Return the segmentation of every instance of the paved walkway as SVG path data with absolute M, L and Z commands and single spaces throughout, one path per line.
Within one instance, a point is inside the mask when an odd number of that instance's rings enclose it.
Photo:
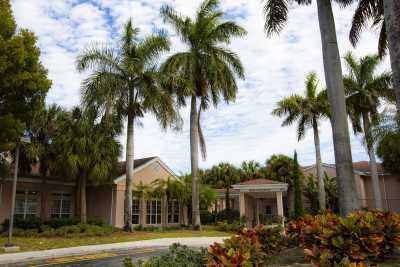
M 221 242 L 227 237 L 190 237 L 186 238 L 167 238 L 148 240 L 117 243 L 97 245 L 93 245 L 55 249 L 29 252 L 9 253 L 0 255 L 0 265 L 5 264 L 11 264 L 55 258 L 69 256 L 88 255 L 97 253 L 114 251 L 129 250 L 141 248 L 168 247 L 174 243 L 178 243 L 193 247 L 205 247 L 215 242 Z

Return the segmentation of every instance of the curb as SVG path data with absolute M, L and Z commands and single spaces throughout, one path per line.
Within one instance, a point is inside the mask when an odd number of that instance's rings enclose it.
M 75 247 L 54 249 L 28 252 L 9 253 L 0 255 L 0 265 L 22 263 L 32 261 L 37 261 L 69 256 L 79 256 L 99 253 L 128 250 L 143 248 L 164 248 L 168 247 L 174 243 L 178 243 L 192 247 L 205 247 L 215 242 L 220 242 L 229 237 L 188 237 L 186 238 L 167 238 L 155 239 L 117 243 L 95 245 L 91 245 Z

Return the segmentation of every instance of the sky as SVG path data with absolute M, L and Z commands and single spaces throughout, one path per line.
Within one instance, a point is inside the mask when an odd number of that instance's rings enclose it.
M 294 93 L 303 94 L 305 76 L 311 71 L 316 71 L 320 80 L 319 84 L 321 88 L 325 86 L 319 28 L 315 3 L 307 7 L 294 5 L 290 6 L 288 23 L 282 33 L 268 38 L 263 29 L 262 0 L 221 0 L 221 9 L 227 12 L 227 18 L 235 21 L 247 30 L 248 34 L 244 38 L 234 39 L 228 47 L 239 55 L 245 68 L 245 80 L 238 80 L 239 89 L 236 101 L 228 105 L 222 104 L 203 113 L 201 122 L 207 145 L 208 156 L 206 161 L 200 161 L 200 167 L 204 169 L 220 162 L 228 162 L 238 165 L 245 160 L 255 160 L 263 163 L 273 154 L 281 153 L 291 156 L 296 149 L 300 163 L 304 165 L 312 164 L 316 161 L 312 131 L 309 129 L 304 140 L 297 142 L 295 126 L 281 128 L 282 119 L 272 116 L 271 112 L 279 100 Z M 172 29 L 161 20 L 159 13 L 160 7 L 167 3 L 185 15 L 192 16 L 200 4 L 197 0 L 45 0 L 13 0 L 12 5 L 14 14 L 19 27 L 31 29 L 36 34 L 41 52 L 41 61 L 48 71 L 48 75 L 53 83 L 47 97 L 47 104 L 56 103 L 66 108 L 70 108 L 80 103 L 80 84 L 87 74 L 81 74 L 76 71 L 75 62 L 77 55 L 87 46 L 94 43 L 114 45 L 119 40 L 122 26 L 130 17 L 139 29 L 141 38 L 161 29 L 166 31 L 171 38 L 172 48 L 170 52 L 162 57 L 161 61 L 171 54 L 186 49 Z M 135 137 L 135 158 L 158 156 L 178 174 L 188 172 L 190 168 L 189 131 L 189 109 L 185 108 L 180 111 L 184 121 L 183 131 L 162 130 L 152 115 L 147 115 L 136 128 Z M 342 57 L 346 52 L 352 51 L 357 57 L 377 52 L 378 29 L 365 30 L 359 45 L 355 50 L 347 39 L 354 6 L 344 9 L 333 3 L 340 52 Z M 320 123 L 321 152 L 323 161 L 327 163 L 334 163 L 334 157 L 331 128 L 327 120 Z M 350 125 L 353 161 L 367 160 L 368 156 L 359 137 L 354 136 Z M 124 148 L 126 141 L 126 131 L 118 138 Z M 388 58 L 379 69 L 389 70 Z M 121 155 L 121 159 L 125 158 L 124 150 Z M 342 63 L 344 74 L 347 69 Z

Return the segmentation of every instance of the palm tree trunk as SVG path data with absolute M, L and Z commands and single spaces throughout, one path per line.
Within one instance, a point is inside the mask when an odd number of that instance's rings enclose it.
M 126 185 L 125 192 L 124 219 L 125 225 L 124 227 L 126 231 L 132 231 L 132 184 L 134 172 L 134 117 L 131 110 L 128 114 L 127 133 L 126 158 Z
M 197 105 L 196 101 L 197 99 L 195 95 L 191 99 L 190 124 L 190 142 L 191 162 L 192 184 L 192 226 L 194 230 L 200 230 L 201 226 L 199 208 L 199 201 L 198 182 L 197 184 L 198 176 L 198 159 L 199 153 L 198 149 L 199 147 L 198 126 L 198 122 Z
M 371 144 L 370 135 L 370 122 L 368 114 L 364 113 L 363 116 L 364 131 L 370 162 L 369 162 L 371 174 L 371 178 L 374 200 L 375 208 L 378 209 L 382 209 L 382 200 L 381 195 L 379 178 L 378 174 L 374 148 L 372 142 Z
M 393 74 L 393 85 L 396 96 L 396 105 L 398 113 L 400 114 L 400 1 L 396 0 L 383 0 L 384 5 L 384 9 L 385 23 L 387 35 L 391 66 Z
M 314 141 L 315 145 L 316 161 L 317 179 L 318 183 L 318 194 L 319 206 L 321 211 L 325 211 L 326 209 L 326 196 L 322 166 L 321 154 L 320 149 L 320 141 L 318 127 L 317 122 L 314 118 L 313 123 Z
M 226 189 L 225 198 L 226 206 L 226 210 L 230 210 L 231 206 L 230 208 L 230 190 L 228 186 Z
M 359 209 L 359 205 L 358 200 L 355 194 L 355 184 L 353 168 L 349 134 L 345 101 L 343 79 L 339 51 L 337 42 L 335 25 L 331 3 L 331 1 L 325 0 L 317 0 L 318 14 L 322 45 L 323 58 L 328 98 L 330 103 L 332 116 L 331 120 L 332 124 L 333 138 L 336 166 L 336 170 L 338 182 L 338 190 L 340 211 L 342 215 L 346 215 L 351 211 Z
M 84 174 L 81 176 L 80 183 L 80 222 L 84 224 L 88 223 L 87 222 L 87 214 L 86 195 L 86 175 Z

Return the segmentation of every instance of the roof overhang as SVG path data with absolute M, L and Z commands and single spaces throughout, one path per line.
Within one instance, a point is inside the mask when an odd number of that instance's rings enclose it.
M 138 167 L 139 168 L 134 168 L 133 174 L 134 173 L 136 173 L 150 165 L 154 163 L 155 162 L 157 162 L 163 167 L 170 173 L 172 177 L 176 178 L 177 177 L 175 173 L 158 157 L 155 157 L 155 158 Z M 116 184 L 126 179 L 126 173 L 114 179 L 113 183 Z
M 235 189 L 237 189 L 241 192 L 286 192 L 288 188 L 288 184 L 284 183 L 280 183 L 278 184 L 268 184 L 244 185 L 239 184 L 231 186 Z

